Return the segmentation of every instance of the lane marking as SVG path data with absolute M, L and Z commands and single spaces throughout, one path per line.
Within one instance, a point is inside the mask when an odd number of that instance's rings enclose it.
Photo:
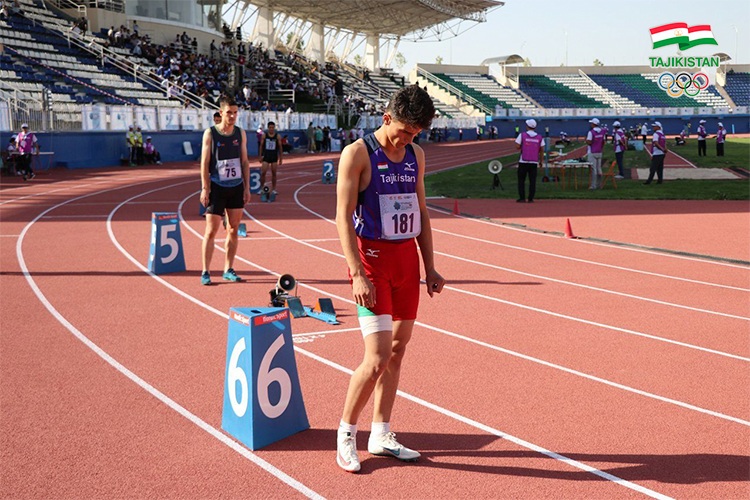
M 488 240 L 439 229 L 432 227 L 433 232 L 436 232 L 497 246 L 567 260 L 630 272 L 664 278 L 682 281 L 709 286 L 719 287 L 746 292 L 750 292 L 750 289 L 692 279 L 646 271 L 610 264 L 587 260 L 555 253 L 537 250 Z
M 734 354 L 716 350 L 700 346 L 632 330 L 562 314 L 528 305 L 508 301 L 486 295 L 475 293 L 454 287 L 446 286 L 446 289 L 466 294 L 520 308 L 565 319 L 619 332 L 651 339 L 662 342 L 743 361 L 750 362 L 750 358 Z M 343 255 L 302 241 L 275 229 L 257 220 L 249 214 L 246 214 L 254 220 L 255 220 L 262 226 L 270 230 L 307 246 L 340 258 L 345 258 Z M 297 193 L 308 185 L 303 185 L 295 193 L 295 197 L 302 208 L 322 219 L 330 223 L 335 224 L 335 222 L 331 221 L 320 214 L 307 207 L 298 200 Z M 317 180 L 311 182 L 320 182 Z
M 653 303 L 661 305 L 684 309 L 702 313 L 717 315 L 729 318 L 750 321 L 750 318 L 731 314 L 684 305 L 617 291 L 554 278 L 520 271 L 505 267 L 461 257 L 455 255 L 442 252 L 434 251 L 435 254 L 461 261 L 481 266 L 539 279 L 571 286 L 579 287 L 595 291 Z
M 123 365 L 98 346 L 67 320 L 49 301 L 37 285 L 26 265 L 22 248 L 24 237 L 35 222 L 51 211 L 69 202 L 63 202 L 44 211 L 25 226 L 18 240 L 16 247 L 16 253 L 22 272 L 32 290 L 43 305 L 58 321 L 80 341 L 116 370 L 121 373 L 148 393 L 174 411 L 231 449 L 272 475 L 309 498 L 322 499 L 323 497 L 311 489 L 253 453 L 179 404 L 157 389 Z M 122 186 L 80 196 L 72 199 L 77 200 L 105 192 L 113 191 L 151 182 L 147 181 L 141 183 Z M 107 222 L 109 232 L 111 218 Z M 184 183 L 180 183 L 166 187 L 173 187 Z

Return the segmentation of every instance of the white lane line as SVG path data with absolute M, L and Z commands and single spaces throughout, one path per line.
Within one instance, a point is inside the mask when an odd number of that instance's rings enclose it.
M 591 473 L 612 482 L 654 498 L 665 499 L 671 498 L 662 494 L 595 468 L 506 433 L 402 391 L 397 391 L 400 396 L 483 431 L 505 439 L 581 470 Z M 112 229 L 111 221 L 113 216 L 120 207 L 127 204 L 128 199 L 113 210 L 107 222 L 107 229 L 111 240 L 121 253 L 137 267 L 170 289 L 192 302 L 218 315 L 224 319 L 228 319 L 228 315 L 201 301 L 172 285 L 160 277 L 150 272 L 122 247 L 117 240 Z M 349 375 L 354 373 L 349 369 L 295 345 L 294 350 Z M 280 274 L 243 258 L 237 255 L 236 259 L 274 276 L 280 276 Z M 182 207 L 188 195 L 178 208 L 178 212 L 184 227 L 198 238 L 203 236 L 193 229 L 182 216 Z M 299 285 L 318 292 L 327 293 L 322 290 L 305 284 Z M 352 301 L 333 295 L 327 295 L 352 303 Z M 222 251 L 222 247 L 216 245 L 217 250 Z
M 750 289 L 703 281 L 646 271 L 615 265 L 577 258 L 555 253 L 543 251 L 502 243 L 443 230 L 432 227 L 433 232 L 441 233 L 456 237 L 516 250 L 577 262 L 641 274 L 704 285 L 724 288 L 746 292 L 750 292 Z
M 692 344 L 682 342 L 637 331 L 566 315 L 545 309 L 538 308 L 519 303 L 504 300 L 490 296 L 475 293 L 454 287 L 446 286 L 446 289 L 458 292 L 520 308 L 565 319 L 619 332 L 638 336 L 675 345 L 722 356 L 747 362 L 750 362 L 750 358 L 745 357 Z M 282 235 L 323 252 L 343 258 L 343 255 L 314 245 L 309 244 L 268 226 L 258 221 L 259 224 L 276 233 Z M 295 198 L 302 208 L 314 215 L 332 224 L 336 224 L 324 216 L 310 209 L 300 202 L 297 197 L 297 193 L 308 185 L 302 185 L 295 194 Z
M 66 219 L 87 218 L 106 218 L 109 216 L 106 214 L 101 215 L 85 214 L 79 215 L 45 215 L 42 219 Z
M 673 399 L 644 391 L 627 386 L 540 359 L 507 349 L 417 321 L 415 324 L 437 332 L 500 352 L 523 359 L 620 389 L 688 409 L 744 425 L 750 426 L 750 422 L 742 419 Z M 579 319 L 555 313 L 545 312 L 554 316 L 581 322 L 626 333 L 634 334 L 683 346 L 744 361 L 750 361 L 750 359 L 731 354 L 660 338 L 641 333 Z M 302 286 L 337 299 L 354 304 L 351 300 L 302 283 Z M 289 239 L 318 250 L 343 258 L 344 256 L 328 250 L 320 248 L 287 235 Z M 277 274 L 238 256 L 235 258 L 252 266 L 275 275 Z M 508 302 L 501 299 L 491 298 L 492 300 L 541 312 L 545 311 Z M 451 287 L 445 288 L 481 298 L 488 298 L 481 295 Z M 272 231 L 282 234 L 281 232 L 270 227 L 250 216 L 255 221 Z M 186 224 L 188 230 L 202 239 L 202 235 Z
M 649 254 L 662 257 L 699 262 L 705 264 L 718 265 L 747 270 L 747 266 L 717 261 L 707 260 L 693 257 L 653 251 L 651 250 L 626 246 L 609 244 L 604 242 L 599 242 L 582 239 L 568 240 L 575 243 L 581 243 L 612 248 L 625 251 L 630 251 Z M 477 223 L 488 225 L 497 228 L 516 231 L 535 236 L 540 236 L 560 239 L 560 236 L 547 233 L 541 233 L 522 228 L 512 226 L 505 224 L 500 224 L 487 220 L 460 215 L 452 215 L 452 216 Z M 428 209 L 445 214 L 445 209 L 439 210 L 428 206 Z
M 20 267 L 28 283 L 40 301 L 53 316 L 80 341 L 99 356 L 111 366 L 161 402 L 216 439 L 259 467 L 309 498 L 321 499 L 323 497 L 263 459 L 253 453 L 183 407 L 113 358 L 87 337 L 66 319 L 49 301 L 37 285 L 26 265 L 23 255 L 22 245 L 25 235 L 35 222 L 51 211 L 69 202 L 63 202 L 48 209 L 43 212 L 24 227 L 16 246 L 16 252 Z M 69 201 L 77 200 L 105 192 L 121 189 L 147 183 L 148 181 L 87 194 L 77 197 Z M 125 253 L 135 263 L 143 270 L 150 275 L 149 271 L 139 264 L 132 257 Z M 112 239 L 112 234 L 110 225 L 111 219 L 106 222 Z M 169 187 L 177 186 L 185 183 L 180 183 Z M 217 313 L 222 314 L 217 310 L 213 310 Z
M 750 318 L 716 311 L 689 306 L 636 295 L 569 281 L 554 278 L 520 271 L 496 265 L 461 257 L 455 255 L 442 252 L 434 251 L 435 255 L 440 255 L 445 257 L 492 269 L 499 270 L 534 278 L 562 284 L 620 296 L 636 300 L 640 300 L 666 306 L 684 309 L 697 312 L 721 316 L 729 318 L 750 321 Z

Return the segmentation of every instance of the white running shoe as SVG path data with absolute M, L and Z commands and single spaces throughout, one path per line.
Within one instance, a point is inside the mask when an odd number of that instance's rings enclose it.
M 337 439 L 337 462 L 340 467 L 346 471 L 354 473 L 360 471 L 360 464 L 356 448 L 356 437 L 347 431 L 346 433 L 339 433 Z
M 397 442 L 394 432 L 390 432 L 377 436 L 370 435 L 368 443 L 368 452 L 374 455 L 387 456 L 392 456 L 403 461 L 415 461 L 422 455 L 418 452 L 410 449 Z
M 625 176 L 620 175 L 616 175 L 615 178 L 616 179 L 620 180 L 625 178 L 623 177 Z

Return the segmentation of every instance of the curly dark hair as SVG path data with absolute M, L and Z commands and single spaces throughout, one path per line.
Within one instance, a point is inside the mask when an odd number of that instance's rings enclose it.
M 387 106 L 386 111 L 396 120 L 411 126 L 419 127 L 422 129 L 429 129 L 435 113 L 434 105 L 428 93 L 417 85 L 411 85 L 400 89 L 393 94 Z

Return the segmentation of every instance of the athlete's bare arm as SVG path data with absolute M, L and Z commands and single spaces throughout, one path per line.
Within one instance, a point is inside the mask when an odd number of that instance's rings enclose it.
M 202 141 L 201 164 L 201 184 L 202 188 L 200 196 L 200 201 L 203 206 L 208 206 L 210 190 L 211 186 L 209 168 L 211 149 L 212 147 L 211 128 L 204 130 Z
M 337 186 L 336 226 L 352 280 L 354 300 L 358 305 L 369 308 L 375 306 L 375 288 L 367 277 L 358 250 L 356 233 L 351 219 L 356 206 L 359 192 L 365 189 L 370 182 L 369 159 L 366 145 L 361 139 L 344 148 L 340 158 Z
M 418 175 L 416 188 L 416 192 L 420 209 L 421 225 L 421 232 L 417 239 L 422 257 L 425 271 L 425 279 L 429 296 L 432 297 L 434 293 L 440 293 L 444 287 L 445 281 L 441 275 L 435 269 L 434 263 L 433 244 L 431 226 L 426 200 L 424 183 L 425 161 L 425 157 L 424 152 L 420 146 L 413 144 L 414 151 L 417 159 L 418 167 Z

